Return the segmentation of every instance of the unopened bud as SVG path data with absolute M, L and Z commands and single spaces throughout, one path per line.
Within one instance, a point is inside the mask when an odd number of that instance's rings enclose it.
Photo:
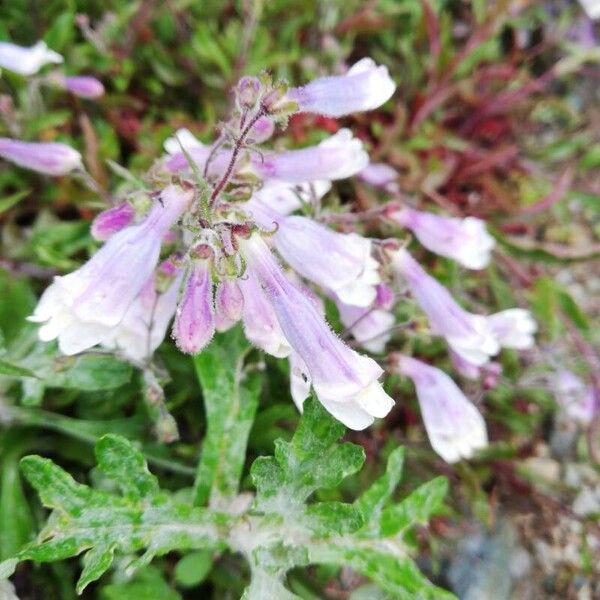
M 208 244 L 200 243 L 193 248 L 190 253 L 192 257 L 200 259 L 208 259 L 212 257 L 214 253 L 212 249 Z
M 240 79 L 237 88 L 237 98 L 241 108 L 252 109 L 256 104 L 261 92 L 261 83 L 258 78 L 246 76 Z
M 290 101 L 285 97 L 288 90 L 288 86 L 286 82 L 280 80 L 276 83 L 273 86 L 264 96 L 261 102 L 261 105 L 265 112 L 269 114 L 280 114 L 282 107 L 290 103 Z

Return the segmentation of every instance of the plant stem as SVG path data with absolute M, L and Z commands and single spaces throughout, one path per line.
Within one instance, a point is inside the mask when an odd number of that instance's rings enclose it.
M 265 113 L 264 108 L 261 106 L 254 117 L 247 124 L 235 141 L 230 161 L 225 173 L 219 182 L 215 187 L 209 199 L 209 207 L 213 207 L 221 192 L 229 180 L 233 171 L 243 144 L 248 134 L 256 123 Z

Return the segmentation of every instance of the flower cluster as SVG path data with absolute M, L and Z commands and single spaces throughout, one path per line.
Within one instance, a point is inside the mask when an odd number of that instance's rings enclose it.
M 203 351 L 215 334 L 241 322 L 248 340 L 266 353 L 289 360 L 292 398 L 300 409 L 311 389 L 330 413 L 352 429 L 361 430 L 388 413 L 395 404 L 379 382 L 385 369 L 373 358 L 360 353 L 331 330 L 324 317 L 324 304 L 316 289 L 337 306 L 341 320 L 355 344 L 374 354 L 384 354 L 396 321 L 394 306 L 406 287 L 427 317 L 433 334 L 444 337 L 459 371 L 478 378 L 501 348 L 531 348 L 535 324 L 526 310 L 512 309 L 488 316 L 469 313 L 395 240 L 372 240 L 353 230 L 336 230 L 322 218 L 321 201 L 335 180 L 356 176 L 392 195 L 399 192 L 394 170 L 386 165 L 371 165 L 363 143 L 344 128 L 312 147 L 280 152 L 259 149 L 294 112 L 309 112 L 335 117 L 376 108 L 391 98 L 395 88 L 386 68 L 364 58 L 340 76 L 320 78 L 302 87 L 290 88 L 283 82 L 273 82 L 269 76 L 243 77 L 236 88 L 234 112 L 213 144 L 203 144 L 187 130 L 180 130 L 165 142 L 165 155 L 150 169 L 147 193 L 127 198 L 95 217 L 91 234 L 105 244 L 79 270 L 56 279 L 45 292 L 30 320 L 40 323 L 40 339 L 57 341 L 62 353 L 75 354 L 97 345 L 114 350 L 140 366 L 148 365 L 172 318 L 172 335 L 180 351 L 193 354 Z M 391 354 L 385 366 L 413 380 L 432 447 L 448 462 L 468 457 L 488 442 L 484 419 L 446 373 L 408 356 Z M 473 218 L 459 219 L 424 213 L 394 201 L 382 207 L 377 216 L 390 224 L 409 230 L 425 248 L 475 270 L 488 265 L 494 244 L 482 221 Z M 29 160 L 44 162 L 32 149 Z M 56 164 L 45 171 L 62 172 Z

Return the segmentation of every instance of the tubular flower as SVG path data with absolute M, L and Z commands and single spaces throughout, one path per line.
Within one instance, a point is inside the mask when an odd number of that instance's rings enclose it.
M 502 347 L 524 350 L 532 347 L 534 343 L 533 334 L 536 330 L 536 324 L 529 311 L 522 309 L 510 309 L 488 316 L 472 314 L 461 308 L 446 289 L 422 269 L 406 250 L 400 249 L 394 254 L 392 261 L 395 272 L 406 280 L 415 299 L 423 311 L 427 314 L 432 330 L 445 338 L 453 352 L 473 367 L 479 367 L 487 363 L 490 357 L 496 355 Z
M 271 355 L 280 358 L 286 357 L 290 354 L 291 348 L 280 326 L 274 310 L 261 286 L 258 278 L 252 268 L 248 268 L 243 276 L 238 282 L 243 298 L 242 320 L 246 337 L 251 343 Z
M 64 175 L 81 166 L 81 154 L 67 145 L 60 143 L 41 143 L 27 142 L 6 138 L 0 138 L 0 157 L 24 168 L 48 175 L 57 176 Z
M 346 178 L 356 174 L 366 167 L 369 160 L 361 141 L 354 137 L 349 129 L 341 129 L 334 135 L 328 138 L 316 146 L 298 150 L 293 150 L 276 154 L 266 154 L 262 157 L 252 158 L 252 170 L 259 176 L 266 179 L 272 178 L 293 183 L 301 183 L 318 179 L 334 180 Z
M 216 327 L 217 331 L 224 331 L 228 329 L 241 319 L 243 310 L 243 295 L 237 281 L 232 279 L 226 279 L 220 282 L 216 288 L 215 301 L 215 313 Z
M 470 269 L 482 269 L 490 263 L 491 251 L 495 245 L 495 241 L 489 234 L 483 221 L 473 217 L 469 217 L 462 219 L 445 217 L 408 208 L 389 213 L 389 218 L 411 231 L 425 248 L 439 255 L 450 258 Z
M 148 280 L 138 295 L 129 307 L 119 325 L 112 330 L 110 336 L 103 341 L 103 346 L 119 351 L 126 359 L 138 364 L 143 364 L 149 359 L 164 339 L 169 324 L 176 310 L 179 288 L 181 281 L 181 270 L 174 267 L 168 263 L 164 263 L 159 269 L 161 276 L 168 275 L 168 288 L 160 294 L 157 290 L 158 277 L 153 274 Z
M 446 462 L 451 463 L 464 459 L 471 458 L 476 450 L 486 447 L 488 442 L 485 422 L 477 409 L 466 397 L 450 377 L 439 369 L 407 356 L 400 355 L 396 359 L 395 366 L 400 373 L 410 378 L 414 383 L 425 427 L 432 447 Z
M 371 241 L 353 233 L 347 234 L 337 233 L 307 217 L 297 216 L 282 216 L 256 200 L 251 200 L 247 205 L 246 209 L 260 226 L 268 229 L 276 223 L 277 229 L 273 236 L 274 245 L 280 254 L 295 271 L 320 286 L 334 291 L 344 303 L 359 306 L 369 306 L 376 298 L 376 286 L 380 281 L 377 261 L 371 257 Z
M 346 304 L 335 297 L 334 297 L 339 313 L 341 321 L 361 347 L 373 353 L 380 353 L 384 351 L 387 343 L 391 337 L 391 331 L 395 322 L 395 317 L 390 312 L 380 309 L 375 306 L 365 308 Z
M 537 330 L 537 325 L 529 310 L 515 308 L 502 311 L 494 314 L 488 317 L 489 324 L 494 334 L 502 347 L 520 350 L 524 350 L 532 348 L 535 342 L 533 335 Z
M 43 294 L 30 320 L 43 324 L 39 331 L 40 340 L 47 341 L 58 338 L 59 348 L 65 354 L 75 354 L 111 338 L 112 330 L 120 323 L 129 307 L 141 291 L 153 272 L 158 259 L 163 236 L 187 208 L 192 198 L 191 192 L 186 192 L 177 186 L 169 186 L 162 192 L 160 201 L 156 203 L 144 221 L 114 234 L 98 252 L 84 265 L 72 273 L 55 278 L 53 283 Z
M 304 86 L 290 89 L 287 96 L 297 104 L 301 112 L 309 112 L 332 117 L 340 117 L 351 113 L 372 110 L 382 105 L 392 96 L 396 87 L 385 66 L 377 66 L 371 58 L 364 58 L 352 66 L 345 75 L 320 78 L 313 81 Z
M 406 250 L 400 249 L 393 255 L 392 262 L 396 274 L 406 280 L 415 300 L 428 317 L 431 328 L 435 333 L 444 337 L 453 351 L 466 361 L 476 366 L 480 366 L 488 361 L 490 356 L 497 354 L 500 349 L 500 344 L 490 327 L 487 317 L 470 313 L 460 307 L 445 288 L 425 272 Z
M 253 194 L 252 200 L 258 200 L 262 204 L 282 215 L 287 215 L 292 213 L 301 208 L 303 204 L 311 202 L 312 200 L 319 201 L 331 188 L 331 182 L 326 180 L 318 180 L 296 184 L 291 184 L 286 182 L 275 180 L 267 180 L 263 186 Z
M 76 96 L 89 99 L 94 99 L 102 96 L 105 91 L 103 84 L 97 79 L 91 76 L 63 76 L 56 79 L 58 85 Z
M 125 202 L 104 211 L 98 214 L 93 221 L 91 227 L 91 234 L 96 240 L 105 241 L 114 234 L 128 226 L 132 223 L 135 217 L 135 210 L 131 204 Z
M 568 419 L 584 427 L 589 426 L 593 420 L 598 408 L 596 397 L 597 393 L 593 386 L 587 384 L 580 378 L 572 372 L 565 369 L 559 369 L 551 378 L 552 389 L 556 400 L 562 410 Z M 600 402 L 600 395 L 597 400 Z
M 25 76 L 30 76 L 36 74 L 41 68 L 47 64 L 58 64 L 63 62 L 63 57 L 59 54 L 49 49 L 45 42 L 40 41 L 31 47 L 23 47 L 7 42 L 0 42 L 0 69 L 6 69 Z
M 362 181 L 376 188 L 379 188 L 389 193 L 396 193 L 400 191 L 400 188 L 398 182 L 398 173 L 390 166 L 384 163 L 371 163 L 358 173 L 357 177 Z
M 359 419 L 367 413 L 370 422 L 376 417 L 384 417 L 393 405 L 393 401 L 383 390 L 378 380 L 383 371 L 372 359 L 360 355 L 349 348 L 334 335 L 308 296 L 287 279 L 260 235 L 254 234 L 249 239 L 240 241 L 241 251 L 250 269 L 255 271 L 274 310 L 284 335 L 299 359 L 300 368 L 306 367 L 302 377 L 311 382 L 318 398 L 329 411 L 351 428 L 365 428 L 369 423 Z M 344 409 L 342 413 L 335 414 L 338 408 Z
M 211 340 L 215 331 L 215 323 L 213 295 L 209 255 L 205 252 L 203 257 L 195 258 L 185 283 L 181 300 L 177 308 L 176 316 L 173 328 L 173 336 L 178 347 L 182 352 L 193 354 L 200 352 Z

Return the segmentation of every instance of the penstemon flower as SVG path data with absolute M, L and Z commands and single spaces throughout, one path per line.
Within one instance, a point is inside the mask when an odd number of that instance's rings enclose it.
M 226 278 L 218 283 L 215 294 L 215 323 L 217 331 L 224 331 L 230 328 L 241 319 L 244 305 L 244 300 L 242 292 L 238 283 L 236 280 Z
M 248 239 L 240 242 L 243 255 L 247 261 L 250 269 L 256 272 L 276 315 L 282 330 L 291 347 L 305 367 L 303 374 L 312 384 L 319 399 L 330 412 L 339 418 L 335 411 L 338 404 L 344 404 L 346 409 L 350 404 L 357 413 L 371 415 L 370 419 L 386 416 L 394 403 L 383 390 L 378 380 L 383 371 L 372 359 L 359 355 L 345 345 L 334 335 L 308 296 L 287 279 L 265 243 L 256 233 Z M 351 428 L 356 427 L 356 421 L 349 418 L 344 423 Z
M 91 227 L 91 234 L 96 240 L 103 241 L 108 239 L 114 234 L 128 226 L 132 223 L 135 217 L 135 210 L 133 206 L 126 201 L 120 204 L 104 211 L 98 214 L 93 221 Z
M 425 248 L 435 253 L 455 260 L 462 265 L 470 269 L 482 269 L 488 265 L 491 257 L 491 251 L 495 245 L 495 241 L 486 230 L 485 224 L 482 220 L 472 217 L 461 219 L 445 217 L 409 208 L 388 212 L 389 218 L 411 231 Z
M 370 241 L 356 234 L 345 234 L 337 233 L 307 217 L 280 215 L 263 204 L 252 199 L 247 205 L 246 209 L 260 226 L 266 229 L 275 225 L 277 229 L 273 235 L 273 243 L 281 255 L 296 272 L 324 288 L 332 289 L 344 303 L 360 306 L 367 306 L 374 301 L 376 294 L 376 286 L 380 281 L 377 261 L 371 257 L 371 245 Z
M 400 190 L 398 182 L 398 173 L 389 165 L 382 163 L 371 163 L 358 173 L 357 177 L 362 181 L 376 188 L 379 188 L 391 194 L 399 192 Z
M 597 392 L 594 387 L 585 383 L 582 379 L 572 372 L 566 369 L 559 369 L 550 379 L 554 396 L 557 402 L 567 418 L 583 427 L 588 427 L 593 420 L 597 410 L 597 402 L 596 398 Z
M 334 300 L 338 309 L 341 321 L 361 347 L 373 353 L 382 353 L 385 349 L 386 344 L 390 340 L 395 319 L 394 315 L 387 311 L 381 309 L 376 306 L 364 307 L 346 304 L 334 295 Z
M 111 338 L 113 328 L 117 327 L 134 300 L 142 290 L 153 272 L 158 260 L 163 236 L 188 207 L 192 198 L 192 193 L 177 186 L 169 186 L 163 192 L 144 221 L 114 234 L 98 252 L 84 265 L 76 271 L 65 276 L 55 278 L 53 283 L 44 293 L 30 320 L 43 324 L 39 331 L 40 338 L 44 341 L 57 339 L 62 353 L 75 354 Z
M 53 82 L 76 96 L 89 99 L 94 99 L 98 98 L 104 94 L 104 86 L 99 80 L 94 77 L 88 76 L 60 76 L 53 78 Z
M 367 166 L 369 159 L 361 141 L 354 137 L 348 129 L 341 129 L 334 135 L 326 139 L 316 146 L 284 152 L 277 154 L 268 154 L 252 159 L 251 170 L 260 177 L 267 179 L 271 178 L 286 181 L 292 183 L 302 183 L 308 180 L 326 179 L 331 180 L 343 179 L 355 175 Z
M 23 47 L 7 42 L 0 42 L 0 69 L 6 69 L 25 76 L 35 75 L 41 68 L 47 64 L 58 64 L 63 62 L 63 57 L 59 54 L 49 49 L 45 42 L 40 41 L 31 47 Z
M 275 312 L 264 291 L 256 274 L 253 269 L 248 268 L 244 276 L 239 279 L 238 284 L 242 294 L 243 303 L 242 310 L 242 318 L 245 334 L 249 341 L 267 353 L 279 358 L 286 358 L 292 350 L 281 328 Z
M 320 78 L 304 86 L 290 89 L 287 96 L 296 103 L 301 111 L 310 112 L 333 117 L 339 117 L 355 112 L 371 110 L 380 106 L 388 100 L 394 92 L 396 87 L 385 66 L 377 66 L 371 58 L 364 58 L 352 66 L 345 75 Z
M 469 363 L 479 366 L 488 362 L 490 356 L 496 355 L 500 349 L 500 344 L 491 330 L 485 316 L 469 313 L 459 306 L 447 290 L 432 277 L 427 274 L 406 250 L 400 249 L 393 255 L 392 264 L 396 274 L 407 282 L 411 292 L 417 303 L 426 314 L 433 332 L 444 337 L 452 350 Z
M 55 176 L 65 175 L 81 166 L 81 154 L 65 144 L 59 143 L 39 143 L 27 142 L 6 138 L 0 138 L 0 157 L 22 167 L 44 174 Z
M 211 275 L 211 266 L 212 252 L 208 246 L 201 246 L 194 249 L 194 257 L 184 287 L 182 298 L 179 303 L 173 328 L 173 336 L 179 349 L 183 352 L 193 354 L 200 352 L 211 340 L 215 331 L 215 324 L 213 290 Z
M 408 356 L 398 355 L 393 358 L 394 368 L 400 373 L 410 378 L 414 383 L 425 427 L 432 447 L 446 462 L 452 463 L 464 458 L 471 458 L 475 451 L 487 446 L 487 432 L 483 418 L 477 409 L 466 397 L 450 377 L 440 370 Z
M 145 365 L 164 338 L 171 320 L 177 307 L 178 293 L 181 281 L 181 269 L 177 269 L 171 262 L 166 261 L 159 268 L 157 274 L 150 277 L 138 295 L 131 304 L 117 327 L 112 329 L 109 336 L 101 342 L 104 347 L 115 350 L 129 360 L 141 366 Z M 158 287 L 165 287 L 164 291 L 159 291 Z
M 490 357 L 496 355 L 502 347 L 520 349 L 530 348 L 534 344 L 533 335 L 536 329 L 536 325 L 529 311 L 521 309 L 511 309 L 489 316 L 477 315 L 466 311 L 456 303 L 448 291 L 432 277 L 428 275 L 405 249 L 400 249 L 393 254 L 392 262 L 396 275 L 406 281 L 418 305 L 426 313 L 433 332 L 444 337 L 453 352 L 472 366 L 478 367 L 488 362 Z

